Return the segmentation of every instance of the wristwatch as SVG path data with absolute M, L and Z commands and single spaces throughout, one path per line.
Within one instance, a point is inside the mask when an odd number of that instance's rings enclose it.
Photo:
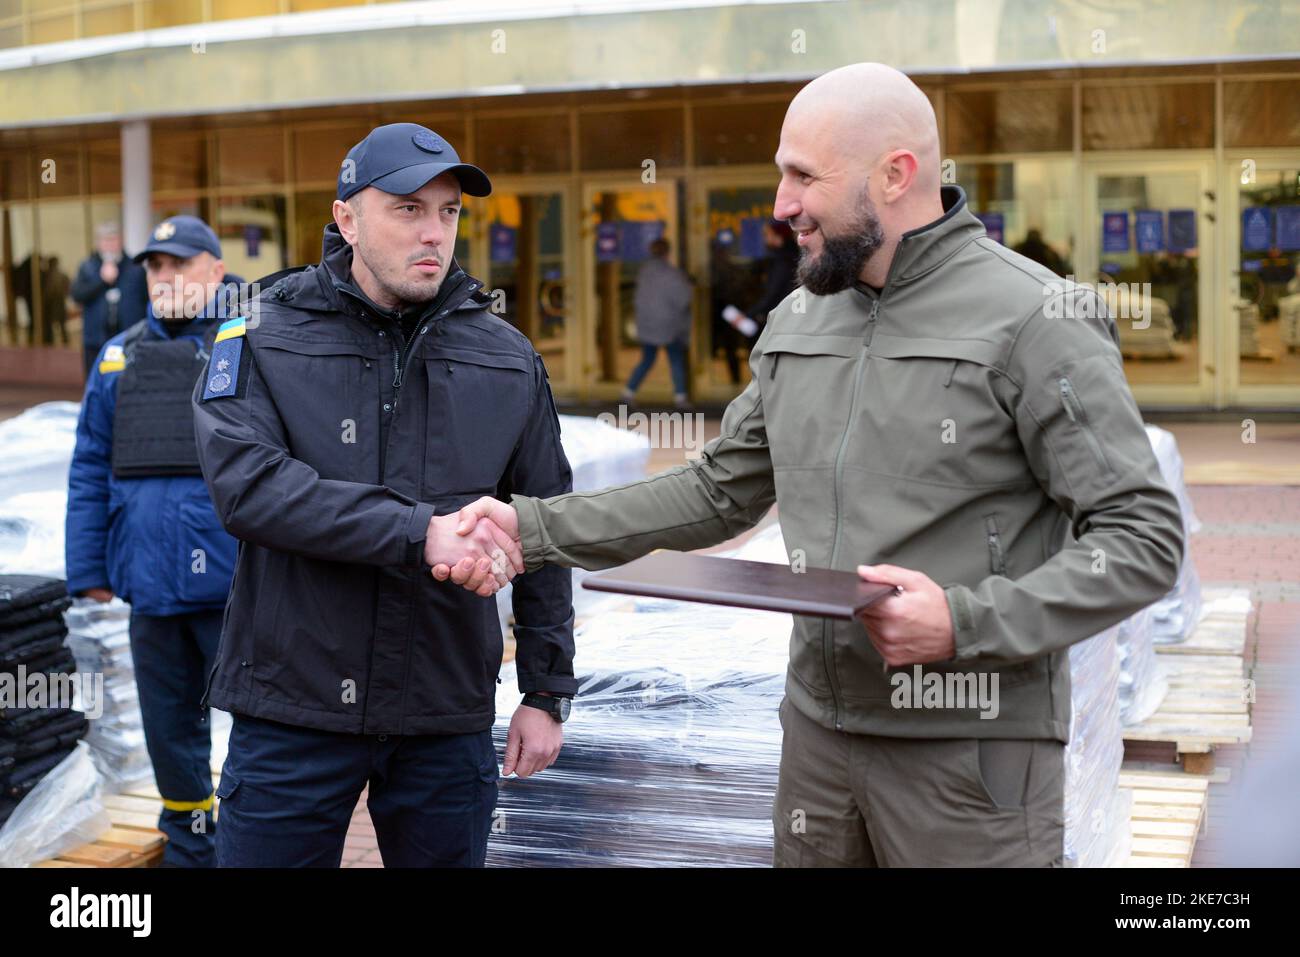
M 561 723 L 565 722 L 569 716 L 571 709 L 571 700 L 567 697 L 556 697 L 534 693 L 526 693 L 523 698 L 521 704 L 525 706 L 533 707 L 548 712 L 554 720 Z

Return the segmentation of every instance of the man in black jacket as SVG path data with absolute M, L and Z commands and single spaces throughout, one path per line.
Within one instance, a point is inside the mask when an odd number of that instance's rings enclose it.
M 543 362 L 524 336 L 485 308 L 489 301 L 452 258 L 462 190 L 481 197 L 491 191 L 485 173 L 461 161 L 446 140 L 415 124 L 394 124 L 373 130 L 344 160 L 320 264 L 284 277 L 253 301 L 249 316 L 224 324 L 193 399 L 203 470 L 222 522 L 242 542 L 217 661 L 210 678 L 210 704 L 235 714 L 228 756 L 219 784 L 218 866 L 338 865 L 352 812 L 363 787 L 386 866 L 482 865 L 496 799 L 497 764 L 491 736 L 502 640 L 493 593 L 523 567 L 510 536 L 491 526 L 467 548 L 455 533 L 458 509 L 482 495 L 521 492 L 542 496 L 568 491 L 573 483 Z M 525 698 L 511 720 L 503 771 L 524 776 L 549 766 L 560 750 L 562 720 L 575 691 L 570 572 L 555 567 L 516 582 L 513 592 L 518 681 Z M 475 572 L 475 592 L 432 579 L 431 565 L 461 561 Z
M 96 230 L 96 250 L 80 266 L 71 286 L 70 295 L 82 308 L 83 366 L 87 377 L 100 351 L 108 340 L 146 316 L 148 302 L 146 277 L 144 268 L 123 252 L 120 230 L 115 221 L 99 224 Z

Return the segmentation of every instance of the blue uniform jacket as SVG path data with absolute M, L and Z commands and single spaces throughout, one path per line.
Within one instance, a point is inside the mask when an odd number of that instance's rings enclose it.
M 221 527 L 202 476 L 113 477 L 111 465 L 114 420 L 124 331 L 106 342 L 90 372 L 78 422 L 76 444 L 70 468 L 66 525 L 66 575 L 71 595 L 92 588 L 110 588 L 142 614 L 164 616 L 223 607 L 228 596 L 238 543 Z M 201 342 L 209 324 L 220 319 L 200 317 L 181 329 L 178 335 Z M 172 337 L 150 307 L 147 319 L 150 337 Z

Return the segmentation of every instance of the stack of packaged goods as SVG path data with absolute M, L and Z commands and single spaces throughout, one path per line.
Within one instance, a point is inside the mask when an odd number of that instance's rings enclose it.
M 1131 851 L 1131 792 L 1118 787 L 1123 751 L 1119 698 L 1120 660 L 1117 644 L 1119 625 L 1069 647 L 1072 713 L 1070 738 L 1065 753 L 1065 865 L 1090 868 L 1123 866 Z
M 1202 611 L 1202 598 L 1200 581 L 1191 557 L 1191 536 L 1202 527 L 1192 507 L 1183 474 L 1183 462 L 1173 435 L 1168 431 L 1148 425 L 1146 431 L 1151 442 L 1163 477 L 1178 500 L 1183 519 L 1185 540 L 1183 557 L 1177 583 L 1170 593 L 1152 606 L 1152 640 L 1155 645 L 1180 643 L 1190 636 L 1200 619 Z
M 1300 347 L 1300 293 L 1293 293 L 1282 297 L 1278 299 L 1279 321 L 1282 343 L 1290 353 Z
M 21 802 L 75 747 L 88 729 L 78 682 L 74 681 L 75 661 L 65 644 L 66 630 L 62 615 L 69 602 L 63 580 L 31 575 L 0 575 L 0 825 L 16 811 Z
M 646 436 L 634 431 L 620 428 L 604 419 L 583 416 L 559 415 L 562 444 L 573 473 L 574 490 L 592 490 L 633 481 L 644 477 L 650 454 L 650 443 Z
M 1238 316 L 1239 332 L 1238 348 L 1240 357 L 1251 358 L 1263 358 L 1268 357 L 1261 351 L 1260 326 L 1260 310 L 1258 305 L 1240 298 L 1233 304 Z
M 1153 637 L 1155 616 L 1154 606 L 1148 606 L 1124 621 L 1117 628 L 1117 642 L 1120 667 L 1118 690 L 1122 725 L 1129 727 L 1140 724 L 1156 712 L 1168 691 L 1168 682 L 1154 649 Z
M 789 615 L 623 596 L 627 610 L 603 611 L 580 626 L 576 637 L 580 704 L 565 728 L 565 745 L 557 762 L 543 774 L 524 779 L 503 779 L 488 852 L 488 864 L 504 866 L 770 866 L 772 850 L 771 810 L 780 756 L 781 731 L 777 711 L 784 689 L 791 620 Z M 518 698 L 512 665 L 505 666 L 498 692 L 496 738 L 499 752 Z M 763 560 L 756 547 L 786 558 L 777 525 L 758 533 L 765 541 L 734 557 Z
M 79 598 L 65 614 L 69 633 L 68 644 L 75 656 L 78 670 L 103 676 L 102 713 L 92 720 L 87 740 L 93 760 L 105 779 L 105 789 L 111 793 L 149 778 L 153 771 L 146 748 L 129 639 L 130 606 L 116 597 L 109 603 Z
M 637 599 L 634 611 L 602 612 L 578 631 L 580 704 L 566 725 L 564 748 L 556 764 L 538 777 L 503 780 L 488 855 L 492 865 L 620 866 L 768 866 L 772 859 L 771 809 L 777 777 L 781 736 L 777 709 L 783 693 L 789 616 Z M 518 702 L 513 675 L 504 672 L 498 703 L 497 748 L 502 752 L 509 718 Z

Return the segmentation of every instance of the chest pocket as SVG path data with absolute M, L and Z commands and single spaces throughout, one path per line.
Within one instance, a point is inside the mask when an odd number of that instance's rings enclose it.
M 864 350 L 863 341 L 858 337 L 783 333 L 772 335 L 765 345 L 760 367 L 759 386 L 763 401 L 763 411 L 773 466 L 777 469 L 818 468 L 833 464 L 850 412 Z
M 1033 480 L 1008 406 L 1013 386 L 995 370 L 1000 348 L 984 340 L 915 338 L 877 334 L 871 344 L 871 359 L 865 378 L 851 460 L 873 470 L 930 483 L 968 489 L 1023 485 Z
M 261 377 L 272 396 L 286 429 L 290 455 L 313 467 L 322 478 L 371 484 L 379 482 L 380 410 L 379 375 L 392 374 L 390 362 L 370 354 L 363 344 L 350 342 L 302 341 L 262 334 L 257 360 Z
M 424 359 L 428 382 L 428 396 L 423 493 L 432 500 L 460 499 L 493 494 L 506 471 L 513 454 L 530 424 L 529 414 L 543 414 L 545 410 L 532 410 L 532 362 L 523 356 L 485 352 L 465 347 L 440 344 L 426 351 Z

